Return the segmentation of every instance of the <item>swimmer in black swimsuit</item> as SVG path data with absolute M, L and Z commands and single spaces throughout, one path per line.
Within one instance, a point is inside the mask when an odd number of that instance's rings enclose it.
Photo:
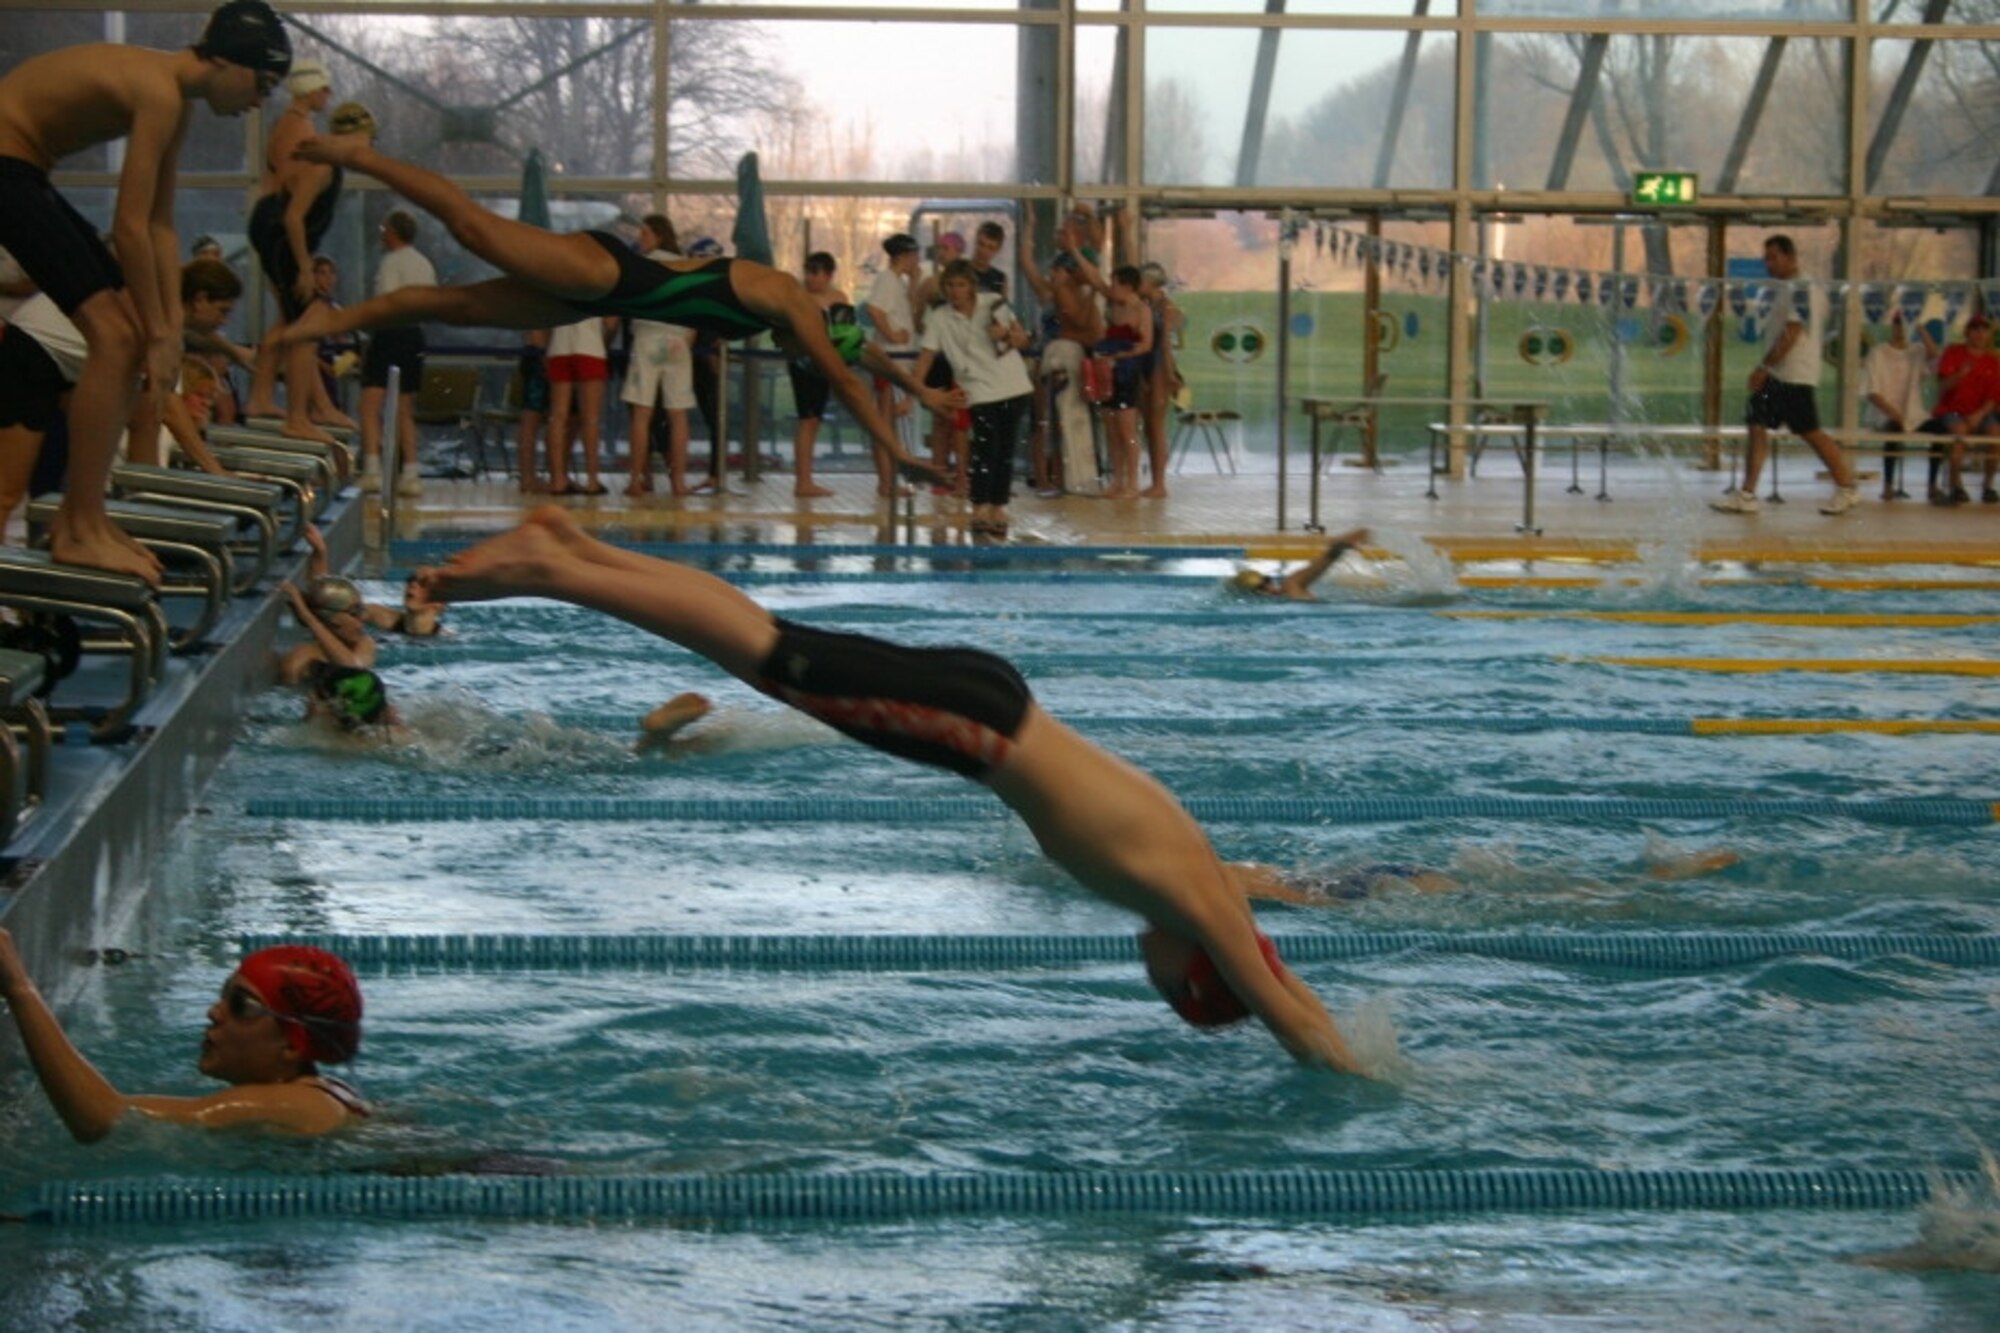
M 1183 1016 L 1205 1026 L 1255 1015 L 1300 1062 L 1363 1073 L 1321 1001 L 1268 951 L 1243 893 L 1193 819 L 1158 781 L 1089 743 L 1038 707 L 1019 673 L 1003 660 L 969 648 L 917 649 L 780 621 L 726 582 L 696 570 L 607 545 L 588 536 L 560 509 L 544 508 L 512 531 L 459 554 L 425 576 L 433 596 L 444 603 L 542 595 L 610 614 L 701 654 L 733 675 L 875 748 L 964 774 L 985 785 L 1022 818 L 1046 854 L 1091 890 L 1147 920 L 1140 942 L 1149 977 Z
M 118 442 L 142 390 L 159 410 L 177 380 L 182 351 L 179 256 L 173 228 L 178 160 L 197 99 L 225 117 L 256 108 L 289 68 L 292 50 L 282 22 L 263 0 L 231 0 L 216 10 L 197 44 L 172 53 L 117 43 L 82 44 L 25 58 L 0 76 L 0 243 L 78 328 L 88 348 L 68 415 L 70 454 L 60 510 L 49 531 L 53 558 L 134 576 L 159 584 L 159 560 L 113 524 L 106 509 L 107 482 Z M 110 223 L 117 256 L 99 239 L 98 227 L 55 191 L 49 177 L 61 160 L 106 141 L 125 140 Z
M 350 968 L 335 955 L 307 946 L 280 946 L 248 955 L 225 981 L 218 1001 L 211 1005 L 197 1063 L 202 1073 L 230 1085 L 221 1091 L 195 1097 L 126 1094 L 118 1090 L 71 1043 L 30 978 L 8 932 L 0 928 L 0 989 L 44 1090 L 76 1141 L 93 1143 L 109 1134 L 129 1110 L 154 1120 L 214 1129 L 253 1125 L 302 1134 L 322 1134 L 368 1116 L 371 1108 L 349 1084 L 320 1071 L 319 1064 L 351 1062 L 361 1041 L 362 996 Z
M 1230 585 L 1234 590 L 1254 595 L 1305 601 L 1316 601 L 1310 589 L 1342 556 L 1371 539 L 1368 528 L 1356 528 L 1334 538 L 1325 551 L 1290 574 L 1272 575 L 1249 569 L 1243 570 L 1232 579 Z
M 605 233 L 559 234 L 495 215 L 441 175 L 377 151 L 354 135 L 308 140 L 295 151 L 300 158 L 373 176 L 441 220 L 457 242 L 509 276 L 463 287 L 406 287 L 337 311 L 318 306 L 285 333 L 290 341 L 314 340 L 363 329 L 397 328 L 426 323 L 517 329 L 556 327 L 593 314 L 608 314 L 681 325 L 730 339 L 770 331 L 781 350 L 810 362 L 829 382 L 847 410 L 892 461 L 931 480 L 937 469 L 909 453 L 847 367 L 856 361 L 920 398 L 934 411 L 951 412 L 963 403 L 963 395 L 925 388 L 880 352 L 856 341 L 846 357 L 828 335 L 820 306 L 793 276 L 743 259 L 654 261 Z

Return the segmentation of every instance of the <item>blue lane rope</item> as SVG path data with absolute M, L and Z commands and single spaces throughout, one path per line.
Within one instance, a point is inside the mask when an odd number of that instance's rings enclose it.
M 620 549 L 649 556 L 703 566 L 714 561 L 753 557 L 780 557 L 804 562 L 847 557 L 889 557 L 985 564 L 1038 564 L 1059 561 L 1141 557 L 1153 560 L 1246 559 L 1248 550 L 1244 546 L 1099 545 L 994 546 L 990 547 L 851 543 L 818 545 L 787 543 L 616 542 Z M 392 559 L 400 563 L 425 564 L 437 562 L 477 544 L 477 540 L 420 538 L 394 541 L 390 548 Z
M 1995 822 L 1993 800 L 1960 798 L 1836 799 L 1514 797 L 1370 798 L 1195 797 L 1181 802 L 1197 820 L 1220 824 L 1336 824 L 1438 819 L 1540 820 L 1590 824 L 1635 821 L 1810 818 L 1839 818 L 1900 827 L 1981 826 Z M 891 827 L 978 822 L 1006 817 L 1004 806 L 987 796 L 890 799 L 844 798 L 730 799 L 564 798 L 531 797 L 449 798 L 393 796 L 362 798 L 283 797 L 254 799 L 245 804 L 248 816 L 320 821 L 387 823 L 517 820 L 580 822 L 685 822 L 763 825 L 781 823 L 865 823 Z
M 338 954 L 360 969 L 448 968 L 486 971 L 656 967 L 693 969 L 993 971 L 1133 962 L 1138 956 L 1134 935 L 839 935 L 497 934 L 301 935 L 258 934 L 240 938 L 243 953 L 280 944 L 311 944 Z M 1297 965 L 1419 952 L 1648 971 L 1711 970 L 1788 957 L 1813 956 L 1858 961 L 1897 956 L 1963 966 L 2000 966 L 2000 934 L 1658 931 L 1626 932 L 1448 932 L 1412 931 L 1281 934 L 1274 939 L 1284 958 Z
M 1364 1218 L 1377 1216 L 1580 1211 L 1901 1210 L 1923 1203 L 1935 1187 L 1969 1189 L 1975 1173 L 1886 1168 L 1593 1170 L 1585 1168 L 1296 1170 L 1160 1171 L 689 1174 L 620 1176 L 244 1177 L 51 1182 L 36 1189 L 27 1216 L 38 1222 L 69 1227 L 206 1223 L 337 1217 L 416 1219 L 461 1218 L 540 1220 L 863 1221 L 920 1217 L 1115 1214 L 1222 1217 Z
M 907 584 L 932 586 L 953 583 L 974 583 L 982 585 L 1030 585 L 1040 587 L 1065 584 L 1109 584 L 1187 587 L 1192 583 L 1218 584 L 1214 572 L 1179 574 L 1139 571 L 1117 572 L 1105 570 L 1080 571 L 1058 568 L 1040 568 L 1029 571 L 964 570 L 826 571 L 709 570 L 713 575 L 739 587 L 779 587 L 807 584 Z M 390 571 L 386 580 L 399 584 L 415 570 L 405 567 Z

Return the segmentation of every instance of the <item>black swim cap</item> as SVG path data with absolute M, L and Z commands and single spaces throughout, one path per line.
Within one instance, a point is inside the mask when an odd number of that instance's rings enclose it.
M 293 56 L 289 35 L 277 14 L 265 0 L 228 0 L 213 12 L 194 50 L 199 56 L 216 58 L 281 78 L 290 70 Z

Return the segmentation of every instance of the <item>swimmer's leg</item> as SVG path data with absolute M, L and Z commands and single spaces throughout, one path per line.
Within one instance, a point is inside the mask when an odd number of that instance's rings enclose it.
M 337 157 L 352 169 L 374 177 L 440 220 L 458 243 L 509 275 L 553 296 L 584 300 L 605 296 L 620 277 L 617 261 L 597 242 L 582 234 L 559 234 L 492 213 L 445 176 L 362 145 L 340 145 Z
M 1740 854 L 1725 848 L 1717 848 L 1656 861 L 1648 866 L 1647 873 L 1653 880 L 1676 881 L 1722 871 L 1740 862 Z
M 447 603 L 525 596 L 549 597 L 609 614 L 698 653 L 744 681 L 755 684 L 780 634 L 769 612 L 723 580 L 682 565 L 609 546 L 580 531 L 564 510 L 548 505 L 535 511 L 519 526 L 456 555 L 427 575 L 427 587 L 433 599 Z
M 659 705 L 642 718 L 640 725 L 641 733 L 634 750 L 641 753 L 664 748 L 680 731 L 709 713 L 713 707 L 708 699 L 697 693 L 683 693 Z
M 280 334 L 282 342 L 299 344 L 358 331 L 403 328 L 426 324 L 517 329 L 541 329 L 575 322 L 579 313 L 574 307 L 518 279 L 503 278 L 462 286 L 409 286 L 338 309 L 319 301 Z

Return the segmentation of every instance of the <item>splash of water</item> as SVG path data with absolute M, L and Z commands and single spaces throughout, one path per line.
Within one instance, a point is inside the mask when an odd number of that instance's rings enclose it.
M 2000 1273 L 2000 1162 L 1989 1148 L 1975 1140 L 1979 1152 L 1981 1181 L 1966 1189 L 1938 1181 L 1919 1213 L 1919 1238 L 1914 1244 L 1888 1251 L 1855 1257 L 1855 1262 L 1876 1267 L 1912 1270 L 1946 1270 Z

